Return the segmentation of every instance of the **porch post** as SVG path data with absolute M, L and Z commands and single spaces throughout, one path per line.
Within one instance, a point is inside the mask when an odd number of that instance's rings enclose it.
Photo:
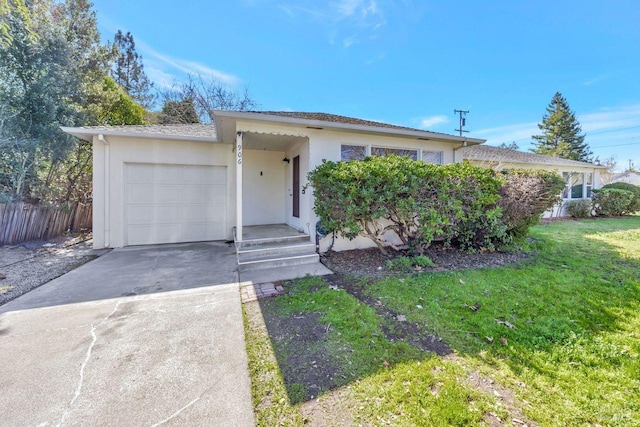
M 243 191 L 242 179 L 243 169 L 242 165 L 243 133 L 239 131 L 237 132 L 236 147 L 236 242 L 242 242 L 243 231 L 242 222 L 242 207 Z

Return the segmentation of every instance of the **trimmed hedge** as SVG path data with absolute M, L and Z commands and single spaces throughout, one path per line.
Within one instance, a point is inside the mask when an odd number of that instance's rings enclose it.
M 393 155 L 385 157 L 368 157 L 363 160 L 344 162 L 325 161 L 308 174 L 308 178 L 314 189 L 315 210 L 326 232 L 339 234 L 349 239 L 361 236 L 371 239 L 384 254 L 390 246 L 397 249 L 387 241 L 385 234 L 393 231 L 409 251 L 420 254 L 436 240 L 465 249 L 494 249 L 495 245 L 526 236 L 529 227 L 539 221 L 540 215 L 560 200 L 560 194 L 565 185 L 564 179 L 552 171 L 513 170 L 497 173 L 493 170 L 464 163 L 434 165 Z
M 602 187 L 602 189 L 616 189 L 628 191 L 632 192 L 635 195 L 626 213 L 634 213 L 640 211 L 640 187 L 632 184 L 621 182 L 614 183 L 608 184 Z
M 540 170 L 510 169 L 501 172 L 506 180 L 500 191 L 501 199 L 499 204 L 503 211 L 502 220 L 507 227 L 507 231 L 512 237 L 521 238 L 526 236 L 530 227 L 538 223 L 542 214 L 561 201 L 561 193 L 567 183 L 556 172 Z
M 456 244 L 464 248 L 493 248 L 495 243 L 507 239 L 506 228 L 500 219 L 502 213 L 498 203 L 500 197 L 499 192 L 502 182 L 491 170 L 465 164 L 433 165 L 392 155 L 385 157 L 369 157 L 361 161 L 339 162 L 325 161 L 309 174 L 309 181 L 314 188 L 315 202 L 314 210 L 322 222 L 324 229 L 352 239 L 359 235 L 371 239 L 384 253 L 390 245 L 384 235 L 390 231 L 394 232 L 407 247 L 420 254 L 436 239 Z
M 633 202 L 634 194 L 630 191 L 613 188 L 604 188 L 597 190 L 593 190 L 592 198 L 596 214 L 602 216 L 620 216 L 629 212 L 629 209 Z

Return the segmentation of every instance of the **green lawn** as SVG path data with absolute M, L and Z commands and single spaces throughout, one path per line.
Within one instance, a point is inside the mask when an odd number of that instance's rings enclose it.
M 346 412 L 350 423 L 380 425 L 478 425 L 499 419 L 517 426 L 520 420 L 546 425 L 640 425 L 640 218 L 560 222 L 531 229 L 533 258 L 510 267 L 390 277 L 367 283 L 364 293 L 405 318 L 425 333 L 435 333 L 451 346 L 455 354 L 443 357 L 425 353 L 403 342 L 389 340 L 387 332 L 397 326 L 346 292 L 332 290 L 319 279 L 304 279 L 288 286 L 288 295 L 255 306 L 269 319 L 317 313 L 317 322 L 327 329 L 312 347 L 336 368 L 334 384 L 320 398 L 320 403 L 339 393 L 341 403 L 307 411 L 311 398 L 303 383 L 296 382 L 295 372 L 305 372 L 306 366 L 291 367 L 296 340 L 276 337 L 247 312 L 247 341 L 257 418 L 260 425 L 300 425 L 317 417 L 331 419 L 337 411 Z

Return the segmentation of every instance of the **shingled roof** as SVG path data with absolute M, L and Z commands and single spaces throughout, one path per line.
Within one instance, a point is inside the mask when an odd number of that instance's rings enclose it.
M 61 128 L 65 131 L 83 139 L 91 140 L 91 136 L 100 133 L 105 135 L 126 136 L 153 137 L 163 139 L 179 139 L 209 141 L 216 141 L 216 127 L 210 124 L 158 124 L 154 125 L 127 125 L 105 126 L 90 126 L 74 128 Z
M 571 160 L 550 156 L 491 146 L 485 145 L 477 145 L 463 148 L 462 152 L 464 160 L 470 160 L 490 162 L 501 163 L 539 164 L 553 166 L 573 166 L 595 168 L 606 168 L 603 166 L 598 166 L 591 163 Z
M 315 120 L 328 122 L 358 125 L 365 126 L 386 128 L 404 130 L 424 132 L 424 129 L 420 129 L 396 125 L 380 122 L 349 117 L 339 115 L 314 112 L 299 112 L 277 111 L 249 111 L 253 113 L 293 118 L 308 120 Z M 438 132 L 428 131 L 432 133 L 440 133 Z
M 408 133 L 418 137 L 420 136 L 441 138 L 444 140 L 461 141 L 457 136 L 439 132 L 435 132 L 414 128 L 332 114 L 312 112 L 264 111 L 221 111 L 216 114 L 216 123 L 219 116 L 239 117 L 253 119 L 257 119 L 261 116 L 270 116 L 268 120 L 277 121 L 280 116 L 283 121 L 305 121 L 309 125 L 329 127 L 333 124 L 335 128 L 362 127 L 357 130 L 365 130 L 369 129 L 382 131 L 388 129 L 385 133 L 393 133 L 394 129 L 400 133 Z M 66 132 L 91 142 L 93 135 L 102 134 L 106 136 L 132 136 L 163 139 L 181 139 L 199 141 L 217 141 L 219 136 L 216 132 L 216 126 L 212 124 L 175 124 L 171 125 L 139 125 L 93 126 L 70 128 L 61 128 Z M 470 145 L 484 142 L 484 140 L 473 138 L 465 138 Z

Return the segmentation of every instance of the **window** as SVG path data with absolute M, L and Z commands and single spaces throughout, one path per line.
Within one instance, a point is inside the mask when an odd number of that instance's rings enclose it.
M 591 174 L 587 174 L 587 180 L 585 180 L 585 174 L 576 172 L 563 172 L 563 177 L 567 183 L 562 196 L 565 199 L 580 199 L 585 197 L 585 186 L 587 189 L 588 198 L 591 192 L 592 184 L 590 184 L 592 179 Z
M 426 163 L 436 164 L 438 165 L 442 164 L 442 160 L 443 154 L 442 152 L 422 151 L 422 160 Z
M 587 198 L 591 198 L 592 194 L 593 184 L 593 174 L 588 172 L 585 176 L 586 196 Z
M 341 145 L 341 161 L 359 160 L 363 160 L 366 156 L 367 146 L 345 145 Z
M 413 160 L 418 160 L 418 150 L 408 149 L 387 148 L 381 147 L 371 147 L 371 155 L 374 156 L 382 156 L 380 157 L 387 156 L 393 154 L 400 156 L 404 156 L 408 157 Z

